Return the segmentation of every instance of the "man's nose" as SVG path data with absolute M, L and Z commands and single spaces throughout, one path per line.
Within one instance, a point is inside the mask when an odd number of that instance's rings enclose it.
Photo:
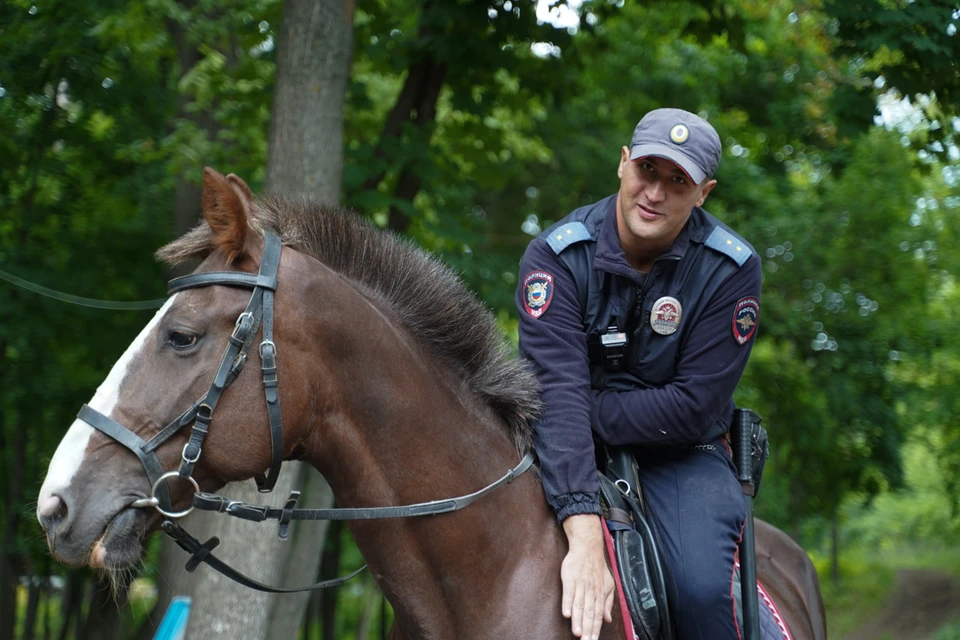
M 648 186 L 646 190 L 647 196 L 650 202 L 662 202 L 665 198 L 666 192 L 660 180 L 653 180 Z

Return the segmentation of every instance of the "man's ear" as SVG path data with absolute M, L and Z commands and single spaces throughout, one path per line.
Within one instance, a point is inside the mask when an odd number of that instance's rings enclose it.
M 626 163 L 630 162 L 630 151 L 628 147 L 624 146 L 622 149 L 620 162 L 618 166 L 618 170 L 617 174 L 619 179 L 623 179 L 623 171 Z
M 223 254 L 228 264 L 235 262 L 243 253 L 248 231 L 248 215 L 247 200 L 235 183 L 209 167 L 205 167 L 203 178 L 203 216 L 212 231 L 213 246 Z M 249 193 L 249 187 L 237 178 Z
M 716 185 L 718 180 L 712 179 L 703 184 L 701 193 L 699 198 L 696 204 L 698 207 L 702 206 L 706 199 L 709 194 Z

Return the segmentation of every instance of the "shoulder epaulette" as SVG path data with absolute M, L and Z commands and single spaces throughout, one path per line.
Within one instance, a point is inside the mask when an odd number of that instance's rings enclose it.
M 740 266 L 744 264 L 752 254 L 752 250 L 747 244 L 737 237 L 721 227 L 717 226 L 705 241 L 705 245 L 731 258 Z
M 554 251 L 558 255 L 569 246 L 578 242 L 593 239 L 587 228 L 582 222 L 570 222 L 559 227 L 553 230 L 545 239 L 548 244 Z

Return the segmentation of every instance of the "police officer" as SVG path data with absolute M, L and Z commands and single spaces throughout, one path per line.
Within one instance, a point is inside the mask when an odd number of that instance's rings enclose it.
M 696 115 L 679 109 L 658 109 L 645 115 L 635 128 L 630 147 L 622 147 L 618 170 L 619 192 L 574 211 L 531 242 L 522 258 L 517 298 L 521 352 L 534 364 L 541 384 L 546 411 L 535 437 L 546 499 L 556 513 L 570 545 L 561 569 L 563 615 L 571 619 L 571 631 L 580 638 L 598 638 L 603 620 L 611 621 L 614 585 L 605 559 L 594 442 L 632 446 L 651 515 L 664 547 L 668 591 L 678 639 L 731 640 L 738 638 L 731 587 L 734 558 L 745 517 L 741 491 L 724 435 L 729 431 L 735 406 L 731 398 L 748 358 L 759 318 L 761 263 L 752 246 L 701 207 L 718 181 L 712 178 L 721 158 L 721 141 L 711 124 Z

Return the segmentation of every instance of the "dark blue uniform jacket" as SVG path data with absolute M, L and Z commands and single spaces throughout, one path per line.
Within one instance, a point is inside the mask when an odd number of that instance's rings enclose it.
M 671 248 L 654 262 L 648 275 L 631 268 L 620 245 L 616 221 L 616 194 L 591 205 L 576 210 L 532 241 L 521 261 L 518 294 L 520 351 L 533 362 L 541 384 L 546 411 L 534 437 L 547 499 L 561 521 L 570 515 L 600 512 L 593 437 L 606 444 L 682 448 L 714 440 L 729 431 L 734 407 L 732 396 L 748 358 L 759 313 L 762 264 L 750 244 L 704 210 L 696 207 Z M 598 358 L 600 336 L 614 327 L 629 338 L 621 371 L 602 366 Z M 666 319 L 668 335 L 655 331 L 650 317 Z M 679 310 L 679 322 L 671 313 Z

